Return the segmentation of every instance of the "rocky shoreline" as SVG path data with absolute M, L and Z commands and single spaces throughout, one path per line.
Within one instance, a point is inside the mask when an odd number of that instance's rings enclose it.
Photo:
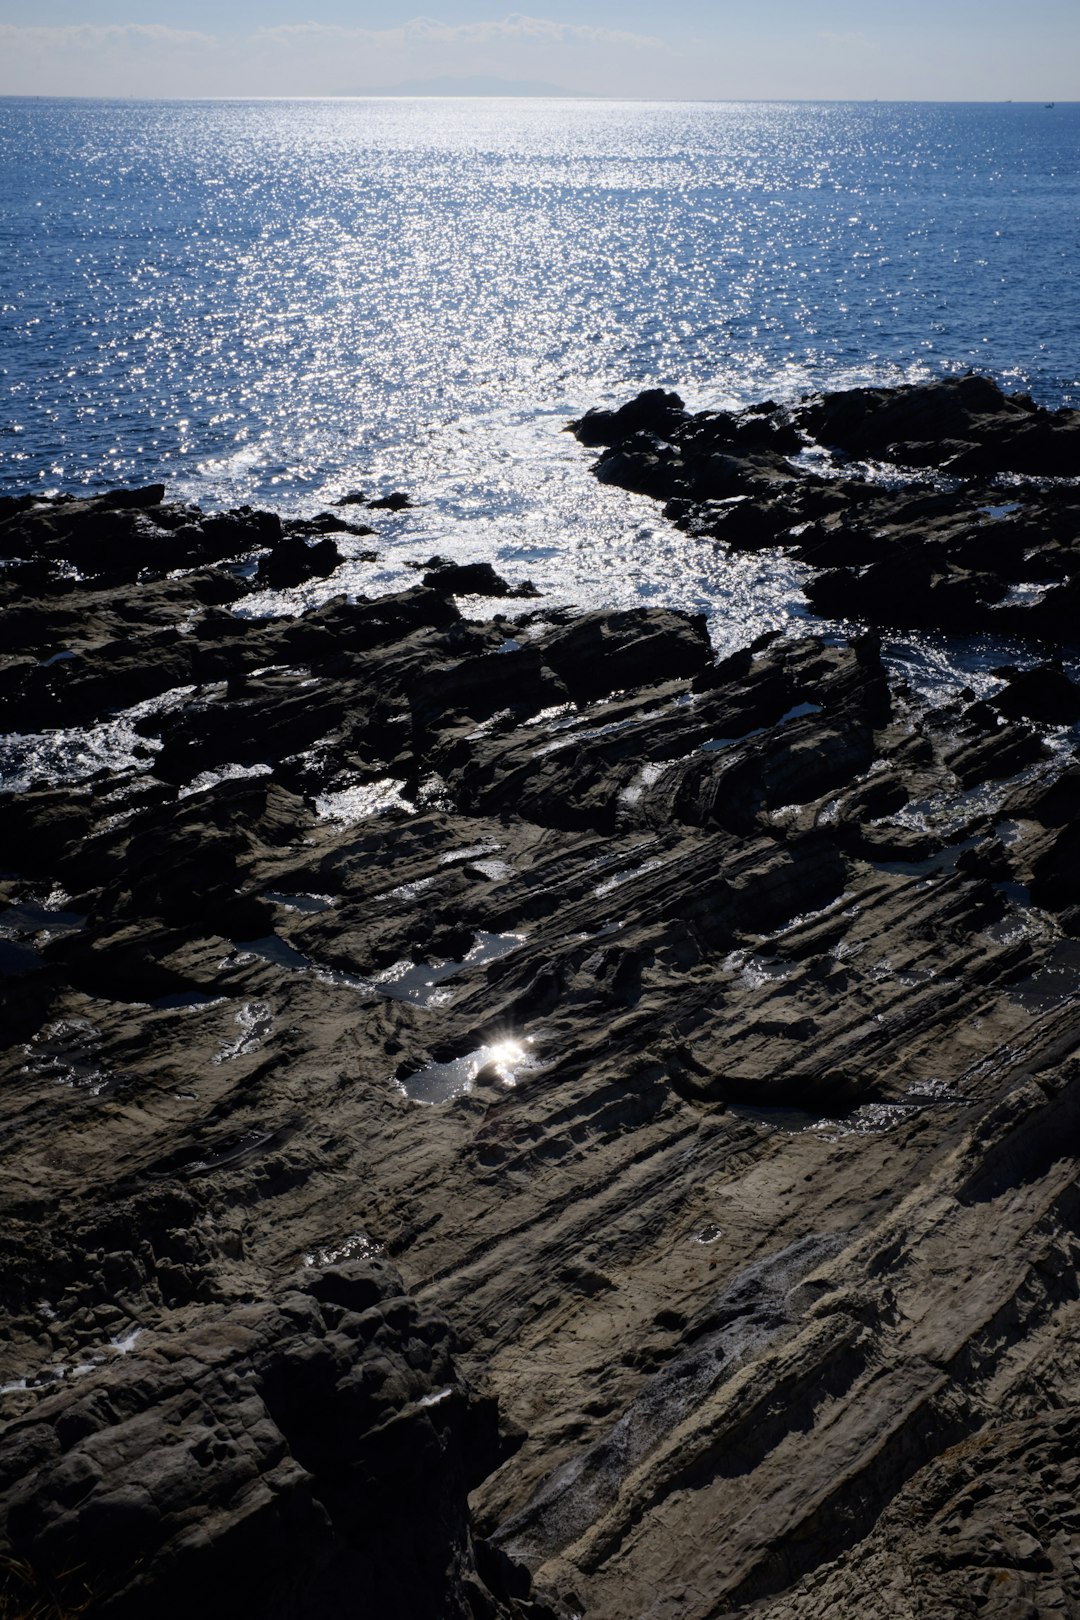
M 1080 420 L 966 379 L 696 416 L 659 391 L 573 424 L 605 480 L 656 496 L 676 523 L 738 548 L 785 547 L 813 568 L 807 600 L 832 623 L 760 640 L 718 663 L 701 617 L 665 609 L 569 614 L 483 565 L 419 564 L 413 588 L 284 617 L 244 613 L 251 593 L 333 576 L 346 540 L 377 548 L 380 502 L 358 496 L 306 522 L 169 504 L 164 488 L 0 502 L 0 727 L 25 775 L 0 801 L 0 939 L 3 1360 L 0 1367 L 0 1615 L 109 1617 L 254 1615 L 468 1620 L 993 1615 L 1080 1614 L 1080 1513 L 1077 1508 L 1080 1029 L 1080 686 L 1072 679 L 1080 548 Z M 889 672 L 878 637 L 896 628 L 1007 635 L 1026 655 L 935 708 Z

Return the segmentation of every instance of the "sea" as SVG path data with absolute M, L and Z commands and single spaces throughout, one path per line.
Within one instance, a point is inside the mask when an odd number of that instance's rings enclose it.
M 807 619 L 798 568 L 774 552 L 743 558 L 674 530 L 653 501 L 597 484 L 588 471 L 593 456 L 564 430 L 568 419 L 660 384 L 696 408 L 794 400 L 808 391 L 980 370 L 1050 406 L 1080 404 L 1080 104 L 715 103 L 422 98 L 215 101 L 0 100 L 0 493 L 166 483 L 169 497 L 217 509 L 246 503 L 309 516 L 351 491 L 410 493 L 409 510 L 379 516 L 379 562 L 349 561 L 330 583 L 249 605 L 247 611 L 301 611 L 333 588 L 378 595 L 416 577 L 404 565 L 431 556 L 491 560 L 513 580 L 531 577 L 549 603 L 594 607 L 663 603 L 705 611 L 720 651 Z M 926 683 L 955 683 L 1002 658 L 1002 650 L 921 637 L 891 647 Z

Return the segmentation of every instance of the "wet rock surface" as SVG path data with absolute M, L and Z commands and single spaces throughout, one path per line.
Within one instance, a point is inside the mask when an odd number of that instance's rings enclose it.
M 572 615 L 533 601 L 526 582 L 424 562 L 412 589 L 289 617 L 244 609 L 268 581 L 333 566 L 334 513 L 287 530 L 268 513 L 198 514 L 154 489 L 0 505 L 3 731 L 20 790 L 0 795 L 0 1198 L 2 1549 L 8 1602 L 114 1617 L 234 1612 L 239 1588 L 252 1615 L 449 1617 L 1070 1614 L 1080 1605 L 1075 1517 L 1080 969 L 1076 683 L 1033 619 L 1029 659 L 934 707 L 888 673 L 871 613 L 847 633 L 768 635 L 718 664 L 701 619 L 664 609 Z M 705 430 L 668 394 L 578 425 L 676 503 L 674 460 L 710 489 L 743 479 L 754 493 L 719 511 L 697 497 L 676 517 L 770 535 L 781 505 L 814 501 L 841 545 L 872 544 L 855 522 L 888 492 L 793 463 L 808 423 L 861 454 L 938 432 L 885 405 L 820 402 L 789 418 L 769 405 Z M 960 382 L 949 396 L 949 438 L 981 447 L 989 420 L 1067 437 L 1071 424 L 995 401 Z M 1060 557 L 1059 588 L 1069 583 L 1068 486 L 1039 485 L 1021 523 Z M 506 597 L 496 618 L 468 620 L 460 596 Z
M 598 478 L 664 500 L 666 513 L 678 526 L 743 551 L 780 545 L 815 571 L 806 591 L 812 610 L 826 618 L 858 621 L 877 627 L 1030 635 L 1051 644 L 1077 641 L 1080 576 L 1080 411 L 1039 409 L 1027 396 L 1004 394 L 990 378 L 969 375 L 893 388 L 863 388 L 809 398 L 793 410 L 768 402 L 740 413 L 686 411 L 678 395 L 652 389 L 615 411 L 593 411 L 570 426 L 584 444 L 602 448 L 594 469 Z

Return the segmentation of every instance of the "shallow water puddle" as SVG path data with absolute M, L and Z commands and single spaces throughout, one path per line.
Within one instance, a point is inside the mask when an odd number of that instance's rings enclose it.
M 979 837 L 972 836 L 954 844 L 948 845 L 929 857 L 916 861 L 872 859 L 869 863 L 877 870 L 890 875 L 917 877 L 929 877 L 934 875 L 951 873 L 956 869 L 960 856 L 978 845 Z
M 12 939 L 34 936 L 41 942 L 81 929 L 86 920 L 85 915 L 68 911 L 61 905 L 52 905 L 53 895 L 43 902 L 19 901 L 0 912 L 0 937 Z M 58 891 L 58 897 L 63 900 L 67 898 Z
M 234 965 L 247 965 L 256 958 L 261 958 L 281 967 L 297 970 L 310 969 L 313 965 L 310 960 L 274 933 L 250 940 L 236 942 L 234 952 L 222 962 L 221 966 Z
M 288 1128 L 267 1133 L 252 1131 L 246 1132 L 218 1150 L 209 1152 L 205 1157 L 191 1159 L 179 1166 L 179 1173 L 185 1176 L 199 1175 L 233 1164 L 287 1140 L 291 1132 Z
M 351 1259 L 374 1259 L 385 1253 L 385 1247 L 365 1232 L 359 1231 L 348 1236 L 333 1244 L 326 1245 L 304 1253 L 303 1262 L 306 1267 L 323 1267 L 335 1265 Z
M 54 896 L 43 902 L 21 901 L 0 910 L 0 977 L 18 975 L 38 970 L 45 965 L 38 949 L 53 940 L 78 931 L 85 925 L 86 916 L 62 909 L 62 903 L 67 900 L 60 890 L 55 893 L 61 904 L 53 904 Z
M 261 777 L 272 774 L 272 767 L 265 763 L 249 765 L 230 763 L 202 773 L 179 789 L 177 797 L 181 800 L 213 788 L 227 781 Z
M 738 736 L 728 736 L 709 739 L 700 745 L 702 752 L 715 752 L 722 751 L 738 743 L 743 743 L 764 735 L 769 728 L 765 727 L 760 727 Z
M 128 1076 L 114 1074 L 98 1060 L 96 1055 L 102 1041 L 99 1031 L 85 1019 L 72 1018 L 58 1021 L 43 1028 L 24 1049 L 28 1059 L 24 1072 L 49 1080 L 64 1087 L 97 1096 L 107 1093 Z
M 504 882 L 513 875 L 513 867 L 511 863 L 497 859 L 480 859 L 470 863 L 470 869 L 478 872 L 490 882 Z
M 853 890 L 846 890 L 837 897 L 820 908 L 797 914 L 776 927 L 773 935 L 779 938 L 816 925 L 849 909 L 851 917 L 858 916 L 858 907 L 851 904 L 855 897 Z
M 619 801 L 629 807 L 640 803 L 646 790 L 654 786 L 666 769 L 676 761 L 665 761 L 663 762 L 649 762 L 639 768 L 634 777 L 618 794 Z
M 452 1386 L 444 1386 L 438 1390 L 422 1396 L 416 1403 L 419 1408 L 425 1408 L 437 1405 L 452 1397 L 455 1392 Z
M 933 1105 L 969 1106 L 968 1100 L 940 1080 L 913 1081 L 900 1101 L 892 1102 L 870 1102 L 858 1106 L 842 1117 L 823 1117 L 802 1109 L 779 1107 L 756 1107 L 744 1104 L 730 1104 L 727 1111 L 737 1117 L 779 1133 L 790 1135 L 812 1134 L 830 1143 L 846 1138 L 887 1133 Z
M 435 885 L 438 880 L 434 875 L 404 883 L 393 888 L 375 895 L 372 900 L 372 904 L 386 900 L 413 901 Z
M 433 1063 L 409 1075 L 397 1077 L 396 1083 L 412 1101 L 429 1105 L 448 1102 L 468 1093 L 481 1070 L 491 1068 L 500 1084 L 509 1089 L 516 1085 L 519 1074 L 536 1066 L 537 1060 L 532 1050 L 533 1037 L 526 1037 L 520 1040 L 509 1038 L 482 1045 L 464 1056 L 442 1063 Z
M 490 881 L 504 881 L 513 874 L 513 866 L 509 861 L 496 858 L 504 846 L 498 843 L 476 845 L 448 852 L 440 857 L 439 866 L 452 866 L 467 865 L 470 869 L 479 873 Z
M 245 966 L 259 957 L 291 971 L 312 973 L 319 982 L 371 995 L 379 995 L 421 1006 L 443 1005 L 450 997 L 450 992 L 438 989 L 441 982 L 517 949 L 525 941 L 526 934 L 499 934 L 478 930 L 468 951 L 461 959 L 449 959 L 435 963 L 417 963 L 405 958 L 369 978 L 321 967 L 275 934 L 236 943 L 236 949 L 220 966 Z M 227 1056 L 237 1056 L 240 1052 L 229 1050 Z
M 1039 931 L 1032 927 L 1022 912 L 1014 909 L 996 922 L 990 924 L 981 930 L 983 936 L 997 946 L 1010 946 L 1028 937 L 1037 937 Z
M 315 801 L 317 811 L 321 819 L 347 825 L 395 810 L 415 813 L 416 804 L 404 796 L 405 780 L 384 778 L 377 781 L 319 795 Z
M 1019 820 L 1005 819 L 998 822 L 994 828 L 994 834 L 1004 845 L 1010 846 L 1020 841 L 1024 836 L 1026 827 L 1038 826 L 1038 823 L 1026 822 Z
M 1010 999 L 1032 1013 L 1041 1012 L 1074 1000 L 1080 992 L 1080 943 L 1073 941 L 1063 941 L 1055 947 L 1046 963 L 1034 974 L 1010 986 L 1007 993 Z
M 569 734 L 555 738 L 539 746 L 535 751 L 537 758 L 620 732 L 639 724 L 641 717 L 636 714 L 595 726 L 573 731 Z M 568 731 L 581 716 L 575 716 L 568 720 L 553 721 L 549 729 Z
M 733 1104 L 728 1106 L 728 1113 L 777 1132 L 790 1135 L 814 1133 L 831 1142 L 843 1136 L 874 1134 L 888 1130 L 914 1113 L 914 1105 L 888 1104 L 868 1104 L 860 1106 L 842 1119 L 826 1118 L 804 1110 L 780 1107 L 757 1107 L 741 1104 Z
M 495 855 L 505 847 L 499 843 L 485 843 L 449 851 L 439 858 L 439 865 L 444 866 L 460 864 L 468 862 L 474 864 L 477 858 Z
M 737 736 L 727 736 L 710 739 L 700 745 L 702 752 L 720 752 L 736 744 L 745 743 L 780 727 L 790 721 L 822 712 L 822 705 L 809 702 L 800 702 L 790 708 L 771 725 L 758 727 Z
M 410 960 L 400 961 L 371 979 L 370 984 L 377 992 L 390 998 L 427 1006 L 445 1003 L 450 994 L 437 988 L 441 982 L 482 963 L 495 960 L 519 947 L 527 937 L 523 934 L 494 934 L 481 931 L 477 933 L 473 945 L 463 958 L 435 964 L 415 963 Z
M 293 894 L 270 890 L 265 893 L 264 898 L 268 903 L 307 914 L 316 914 L 333 908 L 335 903 L 333 897 L 329 895 L 306 893 Z
M 1011 515 L 1021 509 L 1022 503 L 1018 501 L 1010 501 L 1001 503 L 988 505 L 980 509 L 983 515 L 994 521 Z
M 582 717 L 582 712 L 573 701 L 544 708 L 522 722 L 523 726 L 529 728 L 545 726 L 551 729 L 563 729 L 576 723 Z M 529 626 L 524 632 L 530 639 L 541 634 L 545 630 L 552 628 L 550 624 Z
M 1032 606 L 1042 601 L 1049 591 L 1059 583 L 1055 580 L 1015 582 L 1008 586 L 1004 597 L 997 607 Z
M 115 1335 L 109 1339 L 104 1351 L 93 1353 L 85 1361 L 75 1364 L 61 1363 L 10 1381 L 0 1385 L 0 1396 L 35 1389 L 46 1389 L 65 1380 L 83 1377 L 106 1363 L 108 1357 L 106 1351 L 122 1357 L 131 1354 L 144 1330 L 137 1326 L 132 1326 L 125 1333 Z M 56 1313 L 49 1311 L 50 1317 Z
M 242 1003 L 235 1015 L 235 1020 L 240 1032 L 233 1041 L 225 1044 L 213 1060 L 215 1066 L 258 1050 L 272 1031 L 273 1019 L 269 1004 L 265 1000 Z
M 762 956 L 746 948 L 741 948 L 732 952 L 722 961 L 721 966 L 724 970 L 739 974 L 741 982 L 749 989 L 759 989 L 768 984 L 785 979 L 794 971 L 791 963 L 777 959 Z
M 945 843 L 954 835 L 976 823 L 997 821 L 1002 805 L 1015 790 L 1033 781 L 1039 773 L 1041 761 L 1023 768 L 1010 777 L 979 783 L 956 794 L 943 793 L 934 799 L 911 800 L 888 817 L 872 821 L 870 826 L 897 825 L 928 834 Z M 1055 747 L 1055 735 L 1060 732 L 1060 749 L 1066 752 L 1071 746 L 1071 733 L 1066 728 L 1046 729 L 1044 742 Z M 948 845 L 959 853 L 972 842 L 968 840 Z
M 946 1105 L 968 1107 L 973 1106 L 972 1100 L 965 1097 L 942 1079 L 929 1078 L 911 1082 L 906 1093 L 907 1097 L 924 1105 L 939 1103 Z
M 665 863 L 660 858 L 653 858 L 636 867 L 621 870 L 595 887 L 592 892 L 595 897 L 599 898 L 605 896 L 619 887 L 660 867 Z

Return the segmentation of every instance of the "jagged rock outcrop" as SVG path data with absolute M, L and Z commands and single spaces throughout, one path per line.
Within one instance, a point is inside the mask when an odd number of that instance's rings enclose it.
M 570 426 L 584 444 L 605 447 L 593 470 L 599 479 L 663 499 L 666 514 L 683 528 L 747 551 L 780 545 L 816 570 L 806 589 L 810 605 L 822 617 L 894 627 L 1034 635 L 1052 643 L 1074 642 L 1080 570 L 1080 499 L 1073 481 L 1080 473 L 1080 412 L 1037 408 L 1026 395 L 1007 395 L 985 376 L 970 375 L 890 388 L 862 388 L 808 398 L 793 411 L 770 402 L 741 413 L 686 411 L 677 395 L 650 390 L 615 411 L 593 411 Z M 865 475 L 864 460 L 887 462 L 905 481 Z M 810 447 L 820 454 L 810 466 L 797 455 Z M 832 464 L 823 468 L 820 451 L 831 452 Z

